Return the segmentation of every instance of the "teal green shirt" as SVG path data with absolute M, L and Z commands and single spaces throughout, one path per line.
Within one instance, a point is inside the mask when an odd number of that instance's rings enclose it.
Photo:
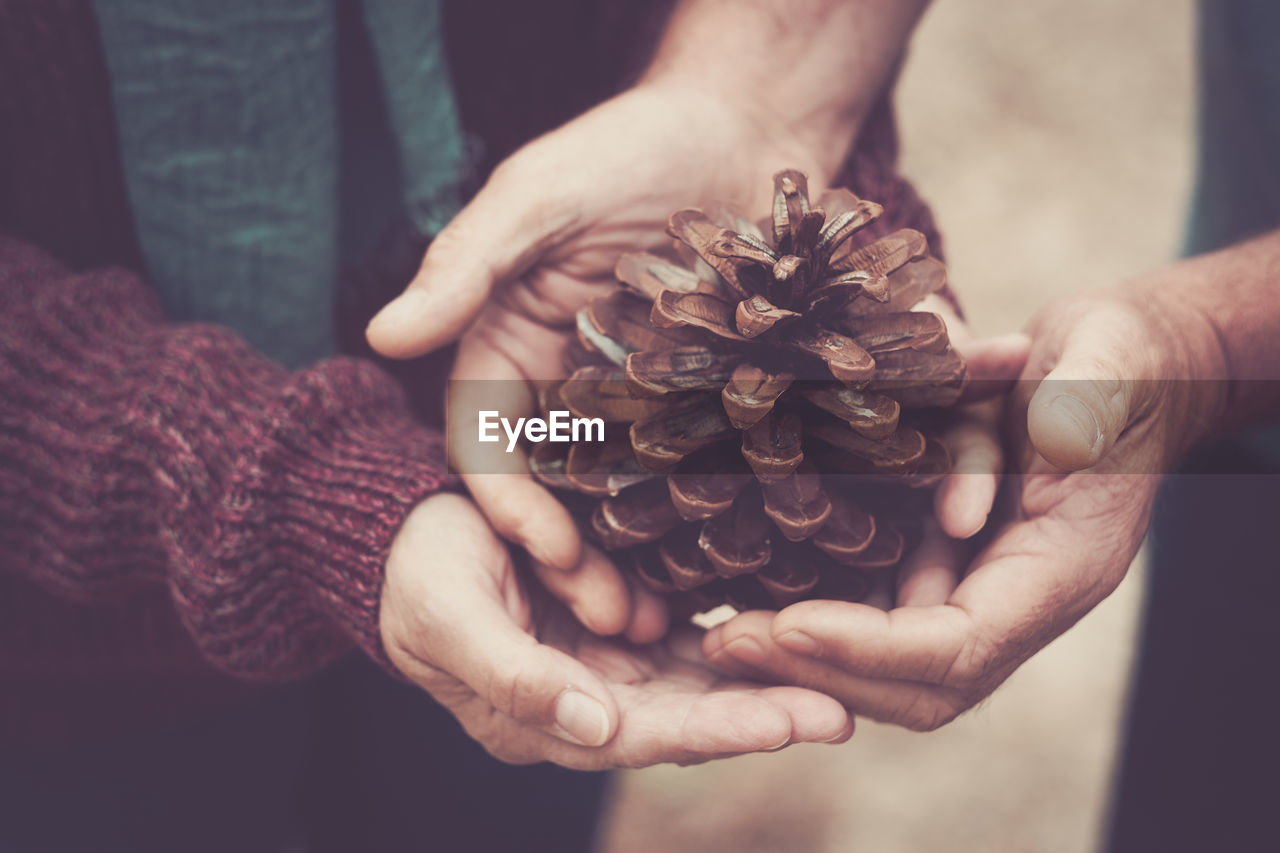
M 304 366 L 333 352 L 333 303 L 340 265 L 359 257 L 398 216 L 408 215 L 424 234 L 434 234 L 454 215 L 467 163 L 444 52 L 439 0 L 405 3 L 398 0 L 365 0 L 340 10 L 337 0 L 290 0 L 285 4 L 250 0 L 95 0 L 113 95 L 126 184 L 147 271 L 173 319 L 229 325 L 267 354 L 289 366 Z M 374 83 L 367 89 L 352 88 L 351 56 L 372 56 Z M 362 50 L 345 49 L 343 39 L 363 39 Z M 383 118 L 386 129 L 370 128 L 369 116 Z

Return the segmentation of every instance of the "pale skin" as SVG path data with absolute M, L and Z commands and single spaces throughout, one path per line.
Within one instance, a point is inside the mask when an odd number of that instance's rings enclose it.
M 412 284 L 369 325 L 369 342 L 386 355 L 411 358 L 461 336 L 455 378 L 515 379 L 504 387 L 521 389 L 525 380 L 556 378 L 572 317 L 591 297 L 613 286 L 612 269 L 620 252 L 662 245 L 668 213 L 697 203 L 725 202 L 747 209 L 767 209 L 770 176 L 781 167 L 804 169 L 815 188 L 826 185 L 854 138 L 875 93 L 885 87 L 923 2 L 884 3 L 871 0 L 687 0 L 678 6 L 649 71 L 635 86 L 525 147 L 499 166 L 480 193 L 435 240 Z M 665 611 L 655 598 L 630 587 L 607 560 L 582 544 L 565 509 L 529 477 L 523 460 L 513 453 L 508 474 L 476 473 L 475 460 L 453 459 L 483 515 L 456 496 L 432 497 L 413 512 L 395 543 L 387 569 L 380 625 L 384 644 L 395 666 L 454 712 L 474 738 L 505 761 L 549 760 L 575 767 L 635 766 L 666 761 L 690 762 L 806 741 L 840 742 L 852 732 L 851 718 L 837 702 L 812 691 L 729 680 L 706 667 L 695 635 L 648 646 L 666 630 Z M 490 526 L 531 555 L 533 572 L 573 615 L 522 583 Z M 499 405 L 505 416 L 517 417 L 533 408 L 529 391 L 517 390 Z M 954 524 L 973 529 L 986 515 L 981 494 Z M 996 365 L 1019 359 L 1025 344 L 1014 340 L 988 357 Z
M 989 545 L 968 563 L 957 544 L 936 540 L 923 550 L 891 608 L 832 602 L 803 602 L 777 613 L 746 613 L 708 634 L 703 647 L 713 661 L 737 672 L 809 686 L 840 699 L 851 712 L 919 730 L 936 729 L 986 697 L 1029 657 L 1076 622 L 1118 585 L 1141 544 L 1160 477 L 1193 444 L 1237 426 L 1280 416 L 1276 385 L 1249 381 L 1280 379 L 1280 236 L 1278 232 L 1226 250 L 1199 257 L 1147 275 L 1121 287 L 1063 300 L 1044 309 L 1030 324 L 1033 347 L 1019 390 L 1007 404 L 1011 438 L 1024 473 L 1011 479 L 1009 505 Z
M 562 354 L 576 311 L 592 297 L 616 285 L 611 274 L 619 253 L 665 245 L 665 222 L 671 211 L 694 205 L 732 204 L 745 210 L 767 210 L 772 174 L 786 163 L 809 173 L 811 185 L 821 188 L 833 175 L 877 94 L 889 80 L 904 41 L 924 4 L 807 0 L 791 3 L 694 0 L 680 4 L 649 71 L 636 86 L 521 150 L 500 166 L 476 199 L 440 234 L 408 290 L 370 323 L 369 340 L 384 354 L 411 358 L 462 334 L 453 379 L 505 380 L 506 398 L 489 401 L 514 417 L 533 412 L 533 397 L 522 381 L 559 378 L 563 373 Z M 545 564 L 566 570 L 577 564 L 581 542 L 571 519 L 559 502 L 528 476 L 526 460 L 519 454 L 504 455 L 502 467 L 465 456 L 453 459 L 475 500 L 498 531 Z M 455 418 L 450 430 L 475 429 L 466 418 Z M 454 398 L 455 413 L 473 408 Z M 868 39 L 867 33 L 890 33 L 889 38 Z M 461 434 L 454 448 L 471 444 Z
M 1248 385 L 1134 384 L 1122 380 L 1275 378 L 1280 332 L 1273 282 L 1280 276 L 1280 238 L 1274 236 L 1149 275 L 1127 286 L 1051 305 L 1029 326 L 1033 349 L 1005 417 L 1020 473 L 991 541 L 972 560 L 958 541 L 985 523 L 1000 459 L 987 430 L 970 425 L 959 435 L 970 476 L 949 479 L 940 490 L 938 531 L 918 550 L 897 588 L 881 590 L 869 605 L 808 601 L 775 614 L 747 613 L 703 637 L 703 651 L 719 666 L 746 675 L 816 688 L 855 712 L 922 730 L 942 725 L 993 691 L 1014 669 L 1104 598 L 1122 578 L 1144 532 L 1159 475 L 1195 440 L 1259 416 L 1274 415 L 1276 403 Z M 408 358 L 463 334 L 457 376 L 533 379 L 557 376 L 559 348 L 572 313 L 605 283 L 618 251 L 651 245 L 668 211 L 706 198 L 760 208 L 769 173 L 784 163 L 809 172 L 813 186 L 825 184 L 876 93 L 885 85 L 923 3 L 801 2 L 782 4 L 691 0 L 680 7 L 649 74 L 634 88 L 515 154 L 434 246 L 413 283 L 369 328 L 375 348 Z M 433 595 L 431 558 L 414 547 L 417 516 L 430 525 L 440 505 L 428 501 L 399 540 L 384 596 L 383 639 L 398 666 L 457 712 L 472 733 L 501 757 L 596 766 L 694 759 L 764 747 L 763 730 L 735 745 L 692 750 L 669 732 L 621 749 L 635 700 L 664 679 L 662 659 L 627 699 L 615 697 L 611 673 L 586 666 L 581 643 L 566 642 L 562 615 L 545 631 L 530 617 L 505 556 L 474 513 L 467 524 L 437 526 L 433 544 L 456 542 L 457 565 L 477 565 L 492 627 L 500 637 L 534 648 L 551 678 L 538 690 L 515 689 L 510 670 L 484 678 L 478 657 L 466 661 L 431 643 L 434 615 L 416 610 Z M 537 575 L 593 630 L 641 642 L 661 634 L 662 607 L 625 586 L 607 564 L 581 546 L 565 514 L 513 461 L 511 474 L 467 476 L 468 484 L 493 527 L 537 557 Z M 604 746 L 584 747 L 556 727 L 552 713 L 568 673 L 605 709 Z M 726 685 L 703 673 L 684 687 L 768 700 L 792 725 L 791 739 L 826 739 L 811 694 L 765 699 L 755 686 Z M 952 332 L 978 375 L 998 375 L 1027 354 L 1025 340 L 980 349 L 952 322 Z M 513 414 L 532 408 L 531 396 L 508 401 Z M 556 647 L 585 671 L 542 652 Z
M 515 569 L 508 551 L 472 504 L 461 496 L 445 494 L 427 500 L 411 513 L 390 554 L 382 599 L 380 626 L 387 655 L 398 668 L 454 714 L 472 737 L 499 759 L 516 764 L 548 760 L 577 769 L 644 766 L 661 762 L 695 763 L 734 754 L 775 749 L 797 742 L 842 742 L 852 735 L 853 721 L 836 700 L 802 688 L 768 686 L 728 676 L 706 664 L 697 637 L 677 631 L 656 642 L 666 630 L 659 611 L 632 617 L 628 633 L 640 642 L 604 639 L 586 628 L 538 584 L 530 584 Z M 578 587 L 587 593 L 598 578 L 586 577 Z

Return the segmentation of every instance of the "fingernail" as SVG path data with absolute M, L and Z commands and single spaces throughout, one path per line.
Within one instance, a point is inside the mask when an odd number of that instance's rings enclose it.
M 823 743 L 828 744 L 837 745 L 845 743 L 852 737 L 852 729 L 846 728 L 834 737 L 823 742 Z
M 1076 397 L 1064 394 L 1057 397 L 1051 401 L 1050 408 L 1056 416 L 1069 422 L 1076 426 L 1080 432 L 1082 438 L 1086 441 L 1091 452 L 1096 450 L 1101 446 L 1102 438 L 1101 428 L 1092 410 Z
M 790 631 L 777 638 L 776 642 L 788 651 L 807 656 L 817 656 L 821 650 L 819 643 L 811 636 L 799 631 Z
M 708 655 L 719 655 L 723 650 L 723 624 L 718 624 L 707 630 L 703 640 L 703 647 L 710 650 Z
M 765 662 L 765 652 L 760 643 L 752 637 L 745 636 L 734 639 L 721 650 L 742 662 L 754 666 L 762 666 Z
M 555 706 L 555 720 L 566 739 L 584 746 L 597 747 L 606 743 L 609 738 L 609 722 L 607 712 L 601 703 L 583 693 L 570 689 L 561 694 Z

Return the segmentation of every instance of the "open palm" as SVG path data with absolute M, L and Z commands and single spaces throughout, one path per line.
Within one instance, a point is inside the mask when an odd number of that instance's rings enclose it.
M 705 664 L 698 634 L 687 628 L 658 643 L 652 641 L 666 628 L 659 618 L 633 619 L 629 632 L 637 639 L 601 639 L 537 584 L 526 585 L 500 542 L 471 503 L 455 495 L 439 495 L 423 503 L 407 520 L 389 556 L 379 619 L 383 644 L 392 663 L 453 713 L 471 736 L 497 757 L 513 764 L 547 760 L 578 769 L 643 766 L 661 762 L 695 763 L 722 756 L 771 749 L 802 741 L 841 742 L 852 734 L 852 722 L 837 701 L 797 687 L 776 687 L 725 677 Z
M 1114 589 L 1126 572 L 1143 539 L 1161 474 L 1186 449 L 1187 420 L 1206 408 L 1187 398 L 1201 384 L 1176 381 L 1190 373 L 1151 316 L 1125 300 L 1080 300 L 1048 308 L 1031 328 L 1035 342 L 1024 378 L 1008 406 L 1011 442 L 1022 469 L 1009 478 L 992 540 L 970 561 L 961 544 L 935 535 L 917 551 L 889 609 L 835 602 L 803 602 L 776 613 L 746 613 L 707 636 L 704 646 L 711 659 L 736 671 L 818 689 L 842 700 L 851 711 L 919 730 L 935 729 L 986 697 L 1029 657 L 1076 622 Z

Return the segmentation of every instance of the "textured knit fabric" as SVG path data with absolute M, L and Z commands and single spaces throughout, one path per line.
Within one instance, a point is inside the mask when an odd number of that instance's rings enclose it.
M 6 236 L 0 244 L 0 739 L 81 738 L 144 725 L 234 700 L 245 688 L 222 674 L 275 681 L 312 672 L 354 645 L 378 656 L 376 621 L 382 562 L 407 509 L 442 485 L 442 451 L 433 433 L 418 425 L 395 382 L 371 358 L 359 332 L 373 312 L 402 288 L 423 245 L 409 237 L 338 284 L 338 340 L 361 359 L 337 358 L 291 374 L 223 327 L 173 323 L 143 275 L 119 162 L 110 93 L 91 5 L 74 0 L 0 0 L 0 228 Z M 486 169 L 521 143 L 556 126 L 614 91 L 639 68 L 669 4 L 648 1 L 509 3 L 498 17 L 484 4 L 449 2 L 445 22 L 463 126 L 485 141 Z M 890 202 L 886 228 L 912 224 L 937 242 L 928 211 L 893 169 L 894 141 L 887 110 L 880 110 L 839 179 L 864 196 Z M 428 360 L 395 368 L 420 411 L 437 411 L 444 365 Z
M 0 238 L 0 286 L 7 309 L 0 316 L 0 397 L 5 400 L 0 456 L 4 461 L 0 491 L 0 552 L 5 568 L 37 572 L 39 583 L 59 596 L 87 601 L 120 597 L 147 583 L 168 583 L 175 607 L 207 658 L 232 673 L 253 678 L 296 677 L 344 650 L 350 639 L 377 654 L 376 617 L 381 571 L 388 544 L 410 506 L 443 483 L 441 442 L 407 418 L 401 392 L 368 362 L 338 358 L 293 375 L 253 351 L 233 333 L 216 326 L 166 324 L 153 294 L 136 275 L 117 269 L 72 274 L 46 254 L 28 245 Z
M 276 681 L 309 673 L 356 645 L 381 658 L 376 621 L 382 562 L 407 509 L 443 484 L 443 451 L 435 434 L 414 423 L 399 387 L 370 363 L 339 358 L 291 375 L 224 328 L 167 323 L 152 289 L 137 275 L 102 263 L 137 264 L 94 21 L 85 3 L 0 3 L 0 221 L 10 236 L 0 241 L 0 699 L 0 738 L 66 737 L 133 727 L 223 702 L 244 692 L 216 672 Z M 72 270 L 32 244 L 48 247 L 81 271 Z

